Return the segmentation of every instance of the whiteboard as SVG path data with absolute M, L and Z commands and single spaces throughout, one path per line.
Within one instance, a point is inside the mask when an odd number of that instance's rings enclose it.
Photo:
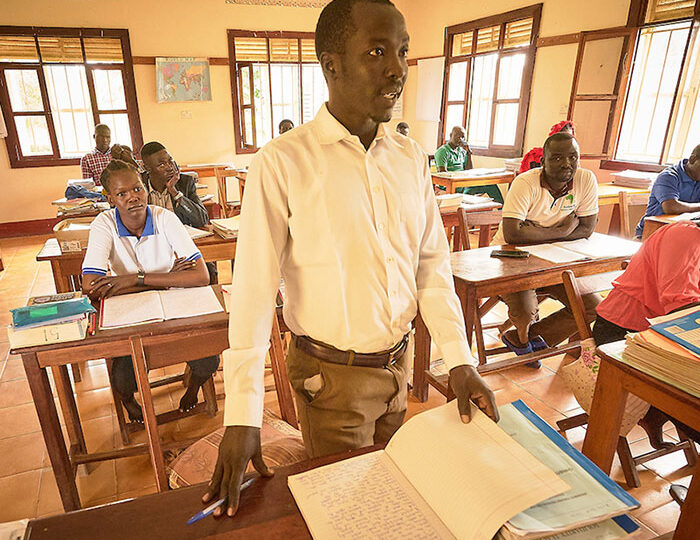
M 439 122 L 443 88 L 445 57 L 437 57 L 426 59 L 418 60 L 417 66 L 418 70 L 416 109 L 416 120 L 423 121 Z

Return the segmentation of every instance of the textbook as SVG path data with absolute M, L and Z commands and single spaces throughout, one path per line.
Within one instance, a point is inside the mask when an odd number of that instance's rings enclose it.
M 14 328 L 8 325 L 8 339 L 12 349 L 82 340 L 86 337 L 89 320 L 84 314 L 81 318 L 68 322 L 25 328 Z
M 552 537 L 586 527 L 593 528 L 640 505 L 520 401 L 500 407 L 501 420 L 497 425 L 472 405 L 474 413 L 470 424 L 461 424 L 455 400 L 445 405 L 416 415 L 398 430 L 383 450 L 355 457 L 289 477 L 289 487 L 314 539 L 364 538 L 370 530 L 373 537 L 386 539 L 423 538 L 481 540 L 500 534 L 502 538 L 527 540 Z M 621 538 L 628 534 L 619 526 L 620 535 L 602 538 Z
M 212 288 L 208 286 L 203 287 L 181 288 L 162 290 L 155 290 L 109 297 L 103 300 L 101 305 L 99 325 L 101 329 L 113 329 L 174 319 L 191 317 L 221 312 L 223 308 Z
M 12 315 L 12 326 L 18 329 L 35 327 L 63 322 L 67 322 L 81 318 L 86 315 L 96 311 L 86 296 L 63 301 L 26 306 L 10 310 Z
M 224 219 L 217 219 L 211 220 L 214 230 L 218 235 L 226 239 L 232 239 L 237 238 L 240 222 L 240 215 Z
M 195 240 L 214 235 L 211 231 L 200 229 L 188 225 L 184 225 L 184 226 L 192 240 Z
M 540 258 L 557 264 L 582 260 L 624 256 L 633 256 L 641 246 L 641 243 L 594 232 L 589 238 L 572 241 L 565 241 L 525 246 L 521 248 Z

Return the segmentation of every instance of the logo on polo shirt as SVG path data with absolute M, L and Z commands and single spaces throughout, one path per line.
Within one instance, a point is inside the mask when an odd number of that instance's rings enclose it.
M 577 207 L 576 206 L 574 199 L 574 195 L 570 193 L 566 195 L 563 199 L 563 204 L 562 202 L 561 210 L 568 211 L 573 210 Z

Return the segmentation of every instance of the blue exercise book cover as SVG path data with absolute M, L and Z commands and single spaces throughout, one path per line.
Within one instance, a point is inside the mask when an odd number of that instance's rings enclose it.
M 563 437 L 529 408 L 521 399 L 511 403 L 518 411 L 539 430 L 544 434 L 564 453 L 572 459 L 588 473 L 609 492 L 631 509 L 640 506 L 640 503 L 623 489 L 588 458 L 575 448 Z M 622 524 L 627 522 L 623 519 L 616 523 L 626 529 Z M 623 518 L 626 516 L 619 516 Z
M 27 328 L 62 322 L 79 316 L 85 314 L 96 312 L 95 308 L 90 303 L 89 298 L 85 297 L 81 297 L 76 299 L 17 308 L 11 310 L 13 327 L 18 328 Z
M 700 309 L 692 313 L 672 320 L 653 325 L 649 328 L 683 346 L 697 355 L 700 355 Z

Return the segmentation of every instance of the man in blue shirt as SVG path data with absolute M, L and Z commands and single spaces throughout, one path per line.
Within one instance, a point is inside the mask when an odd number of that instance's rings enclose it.
M 655 216 L 665 214 L 679 214 L 700 211 L 700 144 L 693 149 L 689 158 L 682 160 L 677 164 L 667 168 L 659 174 L 653 185 L 645 215 L 637 226 L 635 235 L 642 236 L 644 220 L 647 216 Z

